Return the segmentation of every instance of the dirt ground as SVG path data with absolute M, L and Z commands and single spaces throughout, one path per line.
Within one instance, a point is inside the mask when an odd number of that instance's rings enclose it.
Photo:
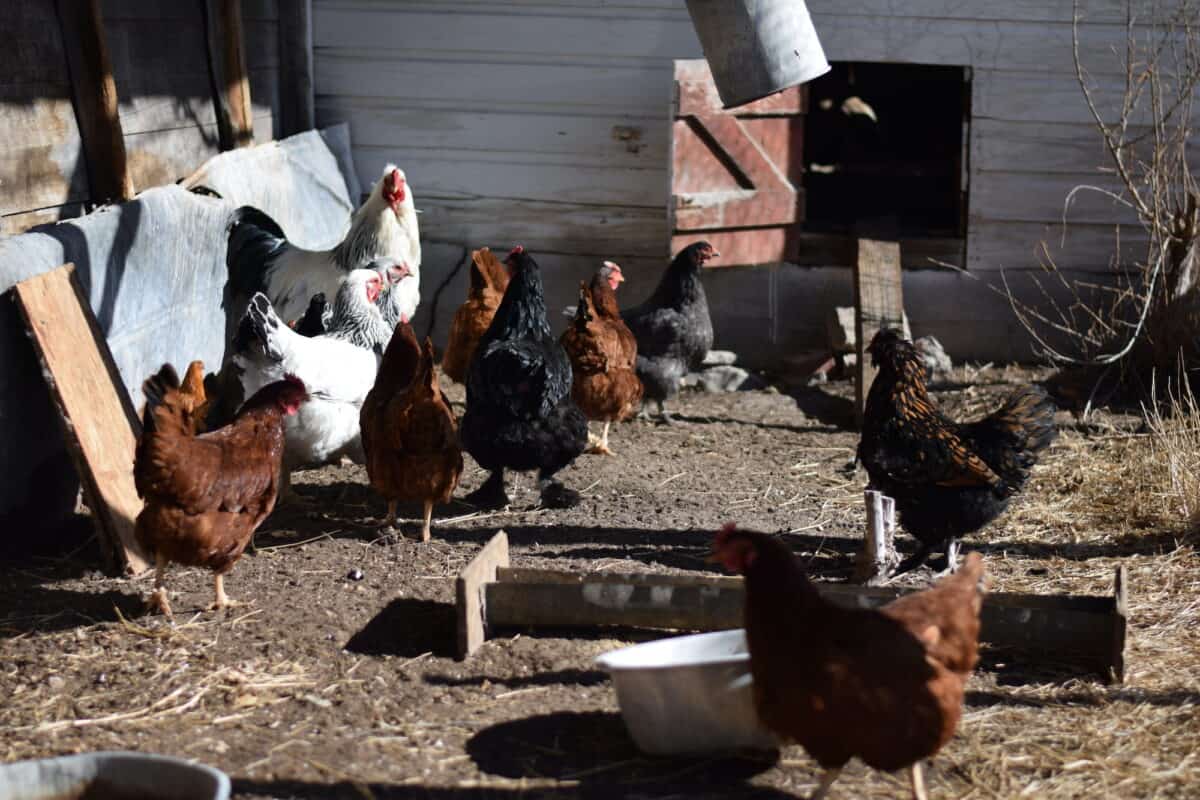
M 725 521 L 786 536 L 817 578 L 844 581 L 861 536 L 864 475 L 849 466 L 858 437 L 846 428 L 852 386 L 837 382 L 818 388 L 682 396 L 675 427 L 635 421 L 612 429 L 614 457 L 584 456 L 561 476 L 586 497 L 573 511 L 539 511 L 531 475 L 518 479 L 516 504 L 504 513 L 477 514 L 461 503 L 438 509 L 431 543 L 380 535 L 382 508 L 359 467 L 331 467 L 298 474 L 297 489 L 312 505 L 277 510 L 257 536 L 258 553 L 241 559 L 225 583 L 230 595 L 245 604 L 222 613 L 201 611 L 212 599 L 209 573 L 176 567 L 168 577 L 178 625 L 141 611 L 151 578 L 116 579 L 99 572 L 95 546 L 0 566 L 0 736 L 0 761 L 102 749 L 147 750 L 198 760 L 228 772 L 238 798 L 411 797 L 792 797 L 813 790 L 818 769 L 799 747 L 755 758 L 664 760 L 640 755 L 625 732 L 611 686 L 591 662 L 604 651 L 659 634 L 629 631 L 504 631 L 465 663 L 454 660 L 453 577 L 498 529 L 508 531 L 514 565 L 579 570 L 713 570 L 704 560 L 714 530 Z M 1199 797 L 1200 789 L 1200 560 L 1179 531 L 1123 498 L 1093 488 L 1118 472 L 1138 434 L 1137 419 L 1109 416 L 1083 426 L 1062 413 L 1063 434 L 1037 468 L 1030 488 L 994 526 L 966 544 L 985 553 L 995 590 L 1109 595 L 1115 565 L 1127 564 L 1132 585 L 1128 680 L 1111 687 L 1088 673 L 987 659 L 973 678 L 960 731 L 926 769 L 933 798 Z M 981 413 L 1030 372 L 990 368 L 966 372 L 938 396 L 952 415 Z M 905 797 L 905 776 L 878 774 L 854 762 L 834 787 L 833 798 Z M 478 486 L 484 475 L 470 460 L 459 495 Z M 922 586 L 931 576 L 923 569 L 904 581 Z

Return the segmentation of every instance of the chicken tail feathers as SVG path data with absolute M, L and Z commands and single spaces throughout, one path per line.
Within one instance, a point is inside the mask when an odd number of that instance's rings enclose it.
M 165 363 L 159 371 L 143 382 L 142 389 L 145 400 L 142 423 L 144 433 L 153 432 L 156 428 L 154 410 L 161 406 L 169 392 L 180 388 L 180 380 L 176 371 L 170 363 Z
M 973 448 L 1003 480 L 1005 493 L 1015 493 L 1023 486 L 1030 470 L 1037 460 L 1038 456 L 1058 435 L 1053 418 L 1057 407 L 1044 389 L 1038 386 L 1028 386 L 1012 394 L 1000 409 L 982 420 L 963 426 L 962 433 L 972 444 Z
M 230 288 L 235 296 L 244 297 L 265 289 L 267 274 L 279 253 L 287 246 L 287 240 L 281 228 L 270 216 L 258 209 L 250 206 L 242 206 L 234 212 L 228 241 L 227 262 Z
M 240 323 L 233 342 L 235 353 L 245 353 L 257 350 L 277 360 L 281 355 L 273 350 L 272 345 L 273 334 L 282 324 L 266 296 L 257 292 L 252 298 Z

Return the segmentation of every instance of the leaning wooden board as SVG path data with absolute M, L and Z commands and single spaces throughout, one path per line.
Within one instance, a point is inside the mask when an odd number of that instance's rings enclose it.
M 114 364 L 110 350 L 74 274 L 73 263 L 15 284 L 12 291 L 24 318 L 63 426 L 66 440 L 87 498 L 115 566 L 133 575 L 146 569 L 148 562 L 134 537 L 134 521 L 142 506 L 135 487 L 132 470 L 138 426 L 134 409 Z

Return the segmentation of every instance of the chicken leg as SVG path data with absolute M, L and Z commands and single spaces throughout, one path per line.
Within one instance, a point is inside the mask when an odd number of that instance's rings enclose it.
M 161 553 L 155 553 L 155 575 L 154 588 L 146 604 L 148 610 L 157 609 L 169 620 L 173 622 L 173 614 L 169 603 L 167 591 L 165 587 L 165 575 L 168 559 Z
M 919 761 L 911 765 L 909 769 L 910 773 L 910 779 L 914 800 L 928 800 L 928 796 L 925 787 L 921 762 Z
M 808 800 L 824 800 L 828 793 L 830 788 L 839 776 L 842 768 L 838 767 L 825 770 L 816 789 Z
M 233 600 L 226 595 L 223 584 L 223 575 L 218 573 L 214 575 L 215 601 L 209 606 L 207 610 L 220 610 L 229 607 L 236 607 L 241 605 L 241 603 Z
M 608 435 L 611 423 L 606 421 L 603 426 L 602 435 L 598 438 L 589 432 L 588 453 L 602 455 L 614 455 L 608 447 Z
M 387 510 L 384 522 L 384 528 L 395 528 L 397 525 L 397 518 L 396 514 L 397 510 L 397 500 L 393 499 L 389 499 L 387 503 Z
M 511 501 L 505 489 L 503 469 L 498 469 L 490 474 L 483 485 L 463 498 L 463 502 L 482 509 L 500 509 L 509 505 Z
M 431 518 L 433 507 L 433 500 L 428 499 L 424 501 L 424 518 L 422 532 L 422 542 L 429 542 L 431 534 Z

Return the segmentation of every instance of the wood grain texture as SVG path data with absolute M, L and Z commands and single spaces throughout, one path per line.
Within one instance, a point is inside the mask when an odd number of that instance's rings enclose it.
M 142 506 L 135 487 L 132 469 L 138 426 L 131 402 L 121 382 L 106 341 L 74 275 L 74 266 L 70 264 L 15 284 L 13 292 L 28 329 L 63 424 L 64 435 L 85 489 L 87 502 L 97 520 L 115 567 L 136 575 L 149 565 L 134 536 L 134 521 Z
M 488 624 L 483 587 L 495 579 L 497 569 L 509 565 L 508 539 L 505 531 L 498 531 L 488 542 L 480 552 L 459 574 L 456 580 L 457 647 L 459 660 L 468 657 L 486 641 Z
M 899 243 L 860 238 L 858 242 L 858 256 L 854 269 L 854 293 L 856 348 L 856 421 L 861 425 L 869 388 L 877 372 L 866 350 L 875 334 L 884 327 L 901 327 L 904 311 L 904 300 Z

